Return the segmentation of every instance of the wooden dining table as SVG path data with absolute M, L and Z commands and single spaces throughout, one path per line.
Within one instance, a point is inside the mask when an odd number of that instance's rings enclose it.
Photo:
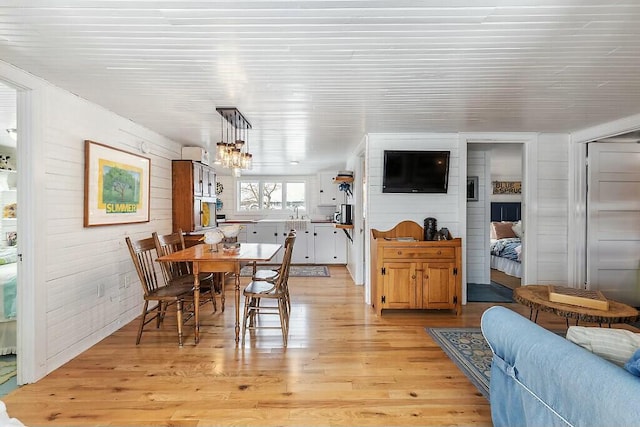
M 200 325 L 199 316 L 200 288 L 199 273 L 233 273 L 235 282 L 235 341 L 237 346 L 239 342 L 240 322 L 240 271 L 243 265 L 254 262 L 269 262 L 283 246 L 279 244 L 253 243 L 241 243 L 237 252 L 223 250 L 221 245 L 200 244 L 157 258 L 158 262 L 192 262 L 194 278 L 194 299 L 195 343 L 199 343 L 199 329 Z

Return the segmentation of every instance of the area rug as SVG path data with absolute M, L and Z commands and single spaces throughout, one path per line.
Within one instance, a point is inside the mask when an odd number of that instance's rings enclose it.
M 0 361 L 0 384 L 3 384 L 11 378 L 17 374 L 17 368 L 16 361 Z
M 447 355 L 470 380 L 487 400 L 489 399 L 489 390 L 490 372 L 492 357 L 492 353 L 479 328 L 426 328 L 426 330 Z
M 330 274 L 328 266 L 322 265 L 293 265 L 290 267 L 289 276 L 292 277 L 330 277 Z M 241 269 L 241 276 L 246 277 L 250 277 L 252 274 L 252 266 L 246 266 Z M 259 269 L 272 269 L 277 268 L 277 265 L 261 265 L 256 268 Z
M 512 296 L 514 292 L 509 288 L 494 282 L 489 283 L 491 284 L 467 284 L 467 302 L 503 302 L 508 303 L 513 302 Z

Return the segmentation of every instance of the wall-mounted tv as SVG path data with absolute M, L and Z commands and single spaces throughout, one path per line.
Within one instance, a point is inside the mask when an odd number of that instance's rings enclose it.
M 449 159 L 450 151 L 400 151 L 384 150 L 383 182 L 382 193 L 447 193 L 448 185 Z

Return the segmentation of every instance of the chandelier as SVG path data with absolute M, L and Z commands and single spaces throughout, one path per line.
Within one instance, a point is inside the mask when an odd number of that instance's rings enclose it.
M 246 118 L 233 106 L 228 108 L 216 108 L 216 110 L 221 116 L 221 140 L 216 145 L 216 152 L 215 163 L 227 168 L 232 169 L 235 176 L 239 176 L 242 169 L 248 170 L 252 168 L 252 155 L 248 150 L 248 132 L 252 127 Z

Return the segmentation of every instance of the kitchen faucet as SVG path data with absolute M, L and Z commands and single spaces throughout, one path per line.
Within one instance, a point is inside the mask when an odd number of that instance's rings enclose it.
M 299 211 L 299 207 L 297 206 L 294 207 L 295 215 L 295 219 L 299 219 L 298 213 Z

